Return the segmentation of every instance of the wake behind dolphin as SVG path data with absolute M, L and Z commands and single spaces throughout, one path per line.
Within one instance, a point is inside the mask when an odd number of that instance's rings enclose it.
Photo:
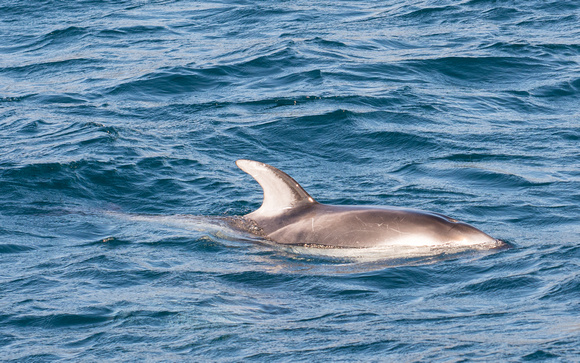
M 492 237 L 472 226 L 441 214 L 405 208 L 370 206 L 343 206 L 327 205 L 316 202 L 295 180 L 285 173 L 267 164 L 255 161 L 241 159 L 235 162 L 238 167 L 253 177 L 263 188 L 263 203 L 259 209 L 244 216 L 246 222 L 244 228 L 257 235 L 283 245 L 332 248 L 373 248 L 385 246 L 407 246 L 411 247 L 430 246 L 435 248 L 460 247 L 486 249 L 504 247 L 505 243 Z

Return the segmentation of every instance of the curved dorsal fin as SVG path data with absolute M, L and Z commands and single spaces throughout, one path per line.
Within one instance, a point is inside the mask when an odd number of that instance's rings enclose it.
M 314 200 L 295 180 L 285 173 L 267 164 L 255 161 L 241 159 L 236 161 L 236 165 L 242 170 L 252 176 L 260 185 L 263 189 L 264 196 L 262 205 L 259 209 L 249 214 L 250 217 L 267 217 L 276 215 L 294 207 L 304 204 L 311 204 L 316 203 Z

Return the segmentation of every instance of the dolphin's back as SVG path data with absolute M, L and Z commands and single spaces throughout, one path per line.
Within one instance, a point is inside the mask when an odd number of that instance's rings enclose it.
M 437 239 L 436 234 L 442 229 L 448 229 L 449 222 L 443 217 L 420 211 L 398 208 L 339 206 L 317 204 L 292 213 L 260 222 L 269 237 L 279 243 L 294 245 L 303 245 L 303 244 L 352 248 L 371 247 L 384 244 L 409 244 L 414 245 L 433 244 Z

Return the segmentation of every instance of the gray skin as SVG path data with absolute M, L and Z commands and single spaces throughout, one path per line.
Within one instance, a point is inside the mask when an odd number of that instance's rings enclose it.
M 257 210 L 244 216 L 253 227 L 249 230 L 280 244 L 325 247 L 348 248 L 363 248 L 398 245 L 411 246 L 464 246 L 487 245 L 491 248 L 500 247 L 502 242 L 467 224 L 441 214 L 403 208 L 370 206 L 345 206 L 325 205 L 317 202 L 293 179 L 283 172 L 267 164 L 248 160 L 239 160 L 235 163 L 244 171 L 251 175 L 264 189 L 264 198 L 262 206 Z

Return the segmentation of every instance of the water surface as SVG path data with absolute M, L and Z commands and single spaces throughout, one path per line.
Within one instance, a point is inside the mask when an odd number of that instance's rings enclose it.
M 260 361 L 458 361 L 575 361 L 580 359 L 580 112 L 580 9 L 577 1 L 358 1 L 294 2 L 222 1 L 10 1 L 0 0 L 0 305 L 0 356 L 7 361 L 255 360 Z M 241 157 L 270 163 L 295 177 L 313 197 L 323 203 L 385 205 L 422 209 L 453 216 L 513 245 L 510 250 L 415 253 L 379 259 L 367 253 L 332 254 L 305 248 L 282 248 L 232 230 L 212 217 L 244 215 L 261 205 L 261 189 L 233 163 Z

